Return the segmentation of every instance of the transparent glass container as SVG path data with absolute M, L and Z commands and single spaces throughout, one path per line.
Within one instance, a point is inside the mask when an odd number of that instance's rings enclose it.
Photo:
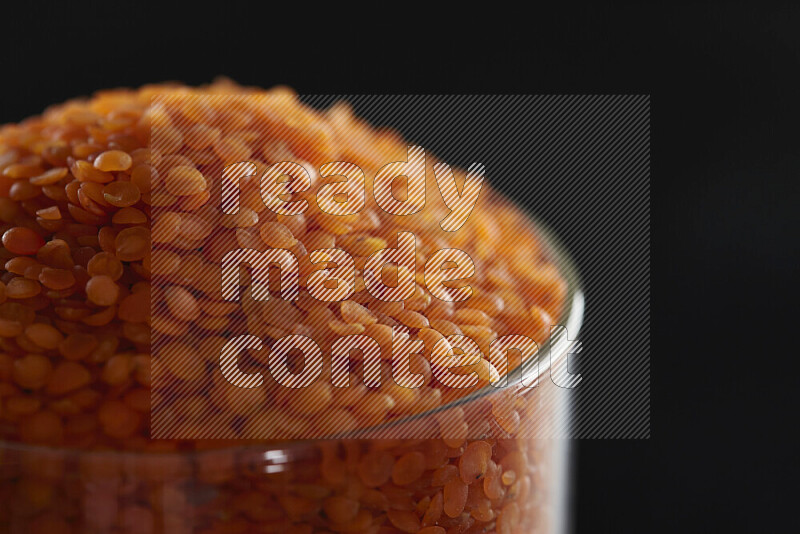
M 208 449 L 182 453 L 89 452 L 0 442 L 0 532 L 35 534 L 89 533 L 286 533 L 339 532 L 362 533 L 421 532 L 427 534 L 564 532 L 568 524 L 569 440 L 553 438 L 571 414 L 569 400 L 550 379 L 549 368 L 565 364 L 571 343 L 563 336 L 551 339 L 541 350 L 537 370 L 526 364 L 509 374 L 509 388 L 499 389 L 490 386 L 440 408 L 394 424 L 395 429 L 421 424 L 454 410 L 482 431 L 463 440 L 436 437 L 388 439 L 355 439 L 345 436 L 324 440 L 249 443 L 231 446 L 209 441 Z M 559 325 L 565 326 L 571 339 L 577 338 L 583 318 L 583 295 L 577 273 L 567 256 L 541 226 L 537 226 L 568 283 L 568 297 Z M 538 372 L 538 385 L 517 395 L 518 426 L 514 432 L 498 422 L 496 405 L 532 372 Z

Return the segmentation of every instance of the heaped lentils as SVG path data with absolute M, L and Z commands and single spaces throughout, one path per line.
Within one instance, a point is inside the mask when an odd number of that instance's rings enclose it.
M 221 213 L 218 189 L 224 164 L 249 159 L 259 165 L 298 159 L 315 166 L 340 159 L 357 162 L 370 177 L 383 164 L 403 158 L 407 145 L 395 133 L 375 130 L 355 118 L 345 104 L 320 113 L 305 107 L 285 88 L 262 92 L 221 82 L 200 90 L 160 86 L 104 92 L 89 100 L 69 102 L 19 124 L 0 128 L 0 263 L 0 440 L 48 448 L 0 451 L 0 523 L 8 532 L 421 532 L 427 534 L 532 531 L 542 524 L 547 451 L 534 441 L 514 438 L 527 407 L 503 395 L 485 402 L 484 417 L 463 416 L 444 439 L 330 440 L 287 449 L 279 462 L 280 443 L 261 444 L 276 454 L 242 452 L 229 442 L 149 440 L 151 373 L 151 278 L 157 275 L 174 281 L 158 297 L 172 321 L 163 333 L 175 337 L 170 351 L 182 358 L 168 369 L 176 386 L 191 392 L 174 404 L 175 413 L 190 422 L 201 416 L 209 363 L 191 359 L 202 348 L 219 347 L 238 307 L 225 301 L 201 274 L 234 247 L 287 248 L 299 256 L 303 284 L 313 272 L 306 258 L 314 249 L 341 248 L 353 256 L 358 270 L 372 252 L 384 248 L 403 223 L 368 204 L 357 216 L 331 217 L 314 208 L 298 216 L 276 215 L 258 201 L 257 181 L 241 181 L 241 209 L 235 216 Z M 419 259 L 447 245 L 469 251 L 478 266 L 472 299 L 456 304 L 433 298 L 419 279 L 413 296 L 402 303 L 372 300 L 360 280 L 352 298 L 327 305 L 302 293 L 297 302 L 242 302 L 246 324 L 252 333 L 274 339 L 289 333 L 308 333 L 324 339 L 361 332 L 371 336 L 386 350 L 393 325 L 404 325 L 426 350 L 413 364 L 430 376 L 429 351 L 443 336 L 466 334 L 488 355 L 487 345 L 499 335 L 516 332 L 544 340 L 546 325 L 560 313 L 567 290 L 555 267 L 546 261 L 534 232 L 523 232 L 525 216 L 491 195 L 466 229 L 443 238 L 434 231 L 442 212 L 415 219 Z M 413 390 L 398 387 L 371 394 L 362 384 L 340 392 L 323 383 L 288 406 L 288 415 L 324 409 L 354 428 L 436 408 L 455 396 L 435 387 Z M 151 107 L 151 96 L 166 90 L 182 93 L 257 94 L 264 107 L 236 115 L 235 110 L 187 105 L 179 128 L 164 110 Z M 484 383 L 496 379 L 497 369 L 479 356 L 468 366 Z M 258 422 L 258 410 L 248 410 L 235 421 L 243 433 Z M 136 455 L 91 454 L 65 451 L 131 451 Z M 151 129 L 157 127 L 159 153 L 151 150 Z M 151 225 L 154 208 L 171 212 Z M 355 402 L 362 395 L 373 395 L 369 404 Z

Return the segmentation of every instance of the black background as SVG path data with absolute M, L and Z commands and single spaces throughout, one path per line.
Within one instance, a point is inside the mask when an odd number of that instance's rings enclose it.
M 0 122 L 13 122 L 40 111 L 47 105 L 104 88 L 172 79 L 199 85 L 222 73 L 248 85 L 290 84 L 300 93 L 628 93 L 652 94 L 652 438 L 645 441 L 578 441 L 574 493 L 574 528 L 579 532 L 718 531 L 796 531 L 797 472 L 793 362 L 797 351 L 787 347 L 798 315 L 788 296 L 798 291 L 790 275 L 798 273 L 798 195 L 797 76 L 800 66 L 800 11 L 788 3 L 769 6 L 733 3 L 662 8 L 637 5 L 580 7 L 569 5 L 557 14 L 534 6 L 517 13 L 496 3 L 469 8 L 466 4 L 435 21 L 430 10 L 403 4 L 338 8 L 342 19 L 298 3 L 293 14 L 224 2 L 201 11 L 193 4 L 171 10 L 164 4 L 42 4 L 29 10 L 4 5 L 0 42 L 2 52 Z M 369 22 L 356 17 L 369 10 L 379 17 Z

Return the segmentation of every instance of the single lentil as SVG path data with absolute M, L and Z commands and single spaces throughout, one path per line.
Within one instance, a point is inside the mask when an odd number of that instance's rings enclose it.
M 429 351 L 446 335 L 470 334 L 482 345 L 497 334 L 524 332 L 540 335 L 562 307 L 567 288 L 552 264 L 516 250 L 540 251 L 534 233 L 504 230 L 524 226 L 525 216 L 500 201 L 472 217 L 473 229 L 442 237 L 428 234 L 434 220 L 420 219 L 418 261 L 447 246 L 465 248 L 480 262 L 485 275 L 475 282 L 476 296 L 462 304 L 434 299 L 418 279 L 413 296 L 404 302 L 378 302 L 367 293 L 359 273 L 353 295 L 341 303 L 318 302 L 303 290 L 297 303 L 246 301 L 239 307 L 223 300 L 217 285 L 208 282 L 226 252 L 237 246 L 285 248 L 298 254 L 303 284 L 315 268 L 308 260 L 309 251 L 339 247 L 350 253 L 359 272 L 368 256 L 392 243 L 399 224 L 369 204 L 356 216 L 327 217 L 312 205 L 303 216 L 276 215 L 262 204 L 256 181 L 243 181 L 239 189 L 242 206 L 235 216 L 219 214 L 219 181 L 224 163 L 263 157 L 259 164 L 302 158 L 314 167 L 339 158 L 356 160 L 371 173 L 403 152 L 406 143 L 397 136 L 374 131 L 340 104 L 323 113 L 305 108 L 287 88 L 257 93 L 259 105 L 249 108 L 189 104 L 177 110 L 150 104 L 155 88 L 106 92 L 88 101 L 68 103 L 24 124 L 0 127 L 0 214 L 4 270 L 0 287 L 0 439 L 76 449 L 165 452 L 220 447 L 203 441 L 148 441 L 150 401 L 162 393 L 152 388 L 151 337 L 155 331 L 172 339 L 177 358 L 165 366 L 182 396 L 173 407 L 189 430 L 207 423 L 246 428 L 255 420 L 247 410 L 228 420 L 226 414 L 204 412 L 197 395 L 210 387 L 203 372 L 211 364 L 195 355 L 220 352 L 225 329 L 240 323 L 271 339 L 290 333 L 312 334 L 327 343 L 337 335 L 366 333 L 378 341 L 384 360 L 391 350 L 392 326 L 404 325 L 425 347 L 412 361 L 413 368 L 430 378 Z M 315 531 L 455 533 L 464 532 L 515 532 L 538 520 L 542 507 L 529 497 L 539 486 L 540 453 L 529 440 L 515 438 L 527 407 L 496 402 L 475 417 L 460 419 L 446 436 L 422 440 L 325 441 L 315 446 L 320 455 L 292 463 L 288 473 L 272 473 L 256 460 L 242 462 L 226 449 L 213 456 L 156 455 L 137 454 L 125 468 L 112 457 L 81 455 L 76 475 L 39 458 L 22 469 L 0 470 L 4 498 L 14 495 L 13 510 L 0 504 L 0 525 L 9 513 L 28 532 L 110 531 L 189 532 L 188 520 L 203 520 L 205 533 L 285 530 L 292 534 L 311 534 Z M 397 387 L 376 392 L 362 385 L 357 371 L 350 376 L 356 385 L 343 393 L 323 384 L 292 400 L 288 424 L 300 425 L 304 414 L 323 413 L 354 428 L 436 408 L 456 398 L 433 385 L 419 390 Z M 177 482 L 195 476 L 220 498 L 194 505 Z M 498 376 L 483 359 L 470 367 L 485 384 Z M 220 94 L 247 94 L 244 89 L 223 81 L 211 89 Z M 151 295 L 169 317 L 168 322 L 151 317 Z M 467 439 L 470 428 L 492 437 Z M 266 398 L 255 394 L 253 406 L 262 406 Z M 49 476 L 37 479 L 23 469 Z

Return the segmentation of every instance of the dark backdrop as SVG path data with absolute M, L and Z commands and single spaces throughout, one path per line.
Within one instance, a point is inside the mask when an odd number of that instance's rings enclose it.
M 736 3 L 663 9 L 638 6 L 580 8 L 572 5 L 557 13 L 535 6 L 516 13 L 495 3 L 448 13 L 444 19 L 431 21 L 430 6 L 382 5 L 378 20 L 361 22 L 355 7 L 340 8 L 347 17 L 336 20 L 304 3 L 286 15 L 222 2 L 201 13 L 198 3 L 170 11 L 164 5 L 103 3 L 3 7 L 0 122 L 16 121 L 42 110 L 46 105 L 103 88 L 169 80 L 200 84 L 221 73 L 253 85 L 289 84 L 301 93 L 627 93 L 652 94 L 652 436 L 650 440 L 578 442 L 574 489 L 574 526 L 578 532 L 707 531 L 713 530 L 782 531 L 798 526 L 793 503 L 798 481 L 792 428 L 794 379 L 790 367 L 796 352 L 785 348 L 797 313 L 786 297 L 796 291 L 789 275 L 798 272 L 798 165 L 796 75 L 800 66 L 800 14 L 790 3 L 756 7 Z

